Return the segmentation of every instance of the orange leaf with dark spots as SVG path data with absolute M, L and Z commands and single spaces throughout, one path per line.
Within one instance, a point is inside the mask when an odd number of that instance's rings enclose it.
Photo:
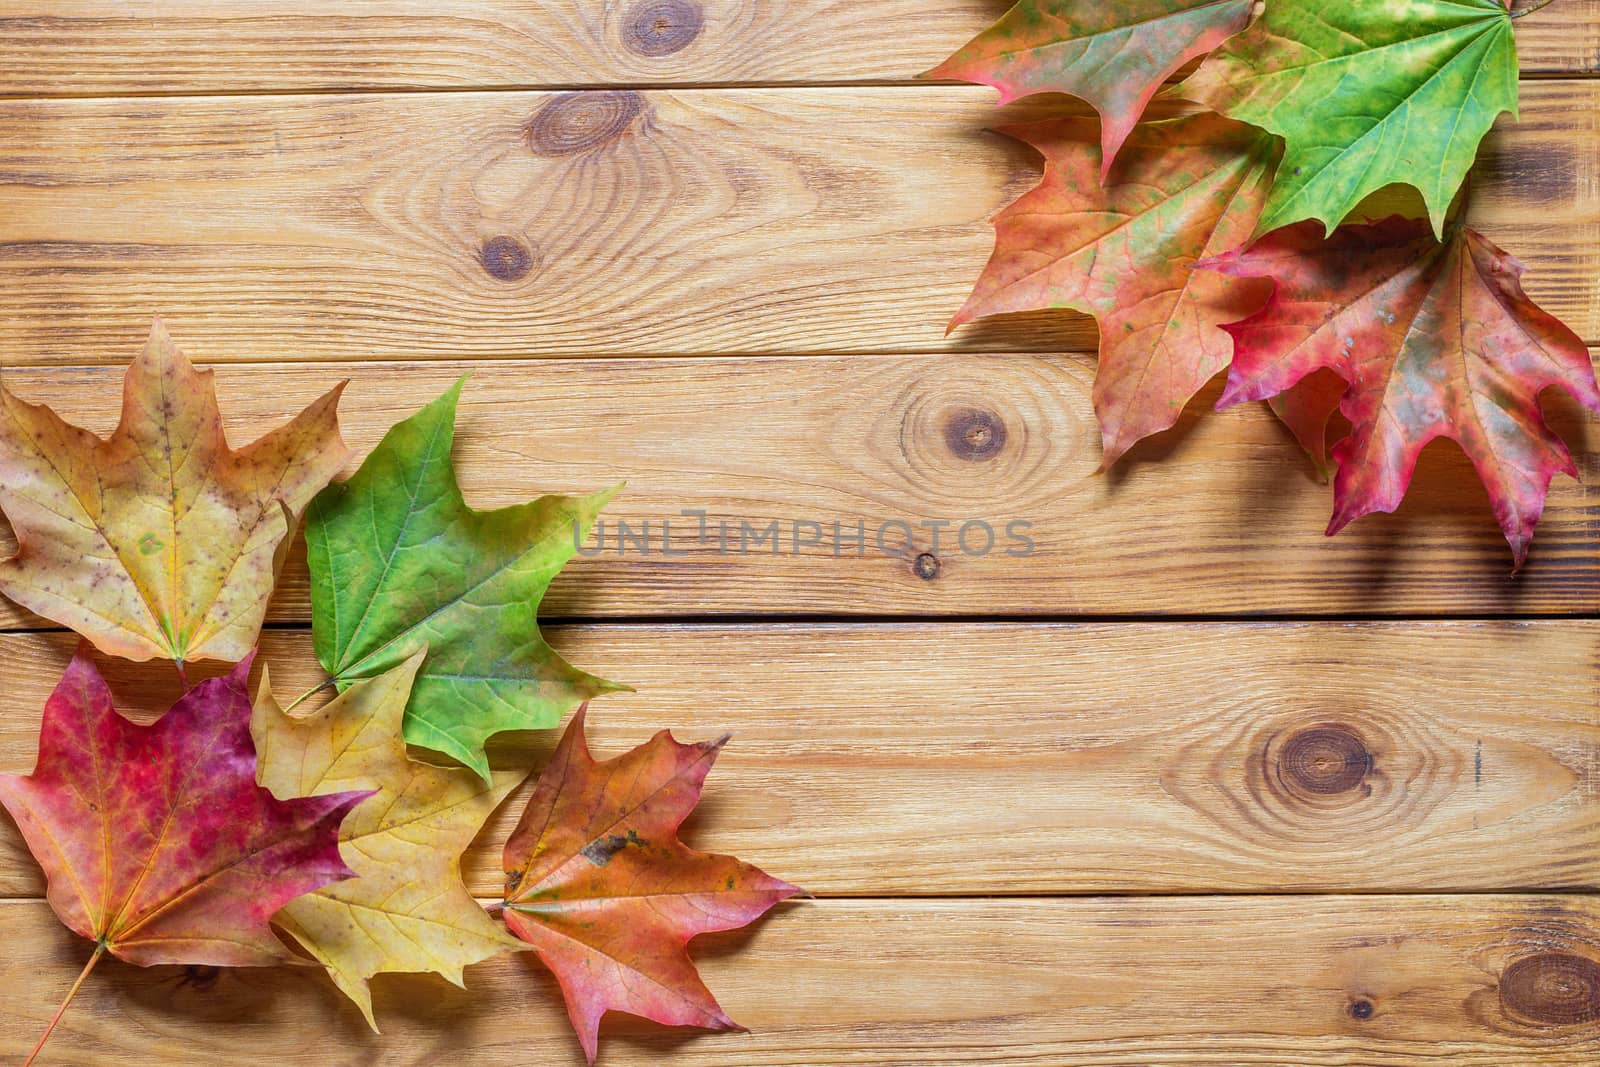
M 512 932 L 530 944 L 559 980 L 571 1020 L 591 1064 L 597 1055 L 599 1022 L 607 1010 L 623 1011 L 667 1024 L 721 1030 L 738 1029 L 704 985 L 686 951 L 687 941 L 700 934 L 743 927 L 800 890 L 732 857 L 697 852 L 677 838 L 677 830 L 697 804 L 705 778 L 727 738 L 685 746 L 664 730 L 645 744 L 613 760 L 598 762 L 591 757 L 584 736 L 584 709 L 579 708 L 505 847 L 505 919 Z

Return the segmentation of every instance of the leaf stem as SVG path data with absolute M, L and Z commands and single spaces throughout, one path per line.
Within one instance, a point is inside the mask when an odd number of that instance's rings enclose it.
M 83 983 L 105 952 L 106 944 L 102 941 L 97 943 L 96 948 L 70 989 L 36 1045 L 22 1066 L 31 1067 L 55 1029 Z
M 1450 240 L 1456 232 L 1465 225 L 1466 210 L 1471 199 L 1472 185 L 1472 176 L 1469 172 L 1463 180 L 1457 193 L 1447 209 L 1445 220 L 1445 241 Z
M 1513 19 L 1520 19 L 1549 5 L 1554 0 L 1541 0 L 1541 1 L 1519 12 L 1514 12 L 1509 16 Z
M 329 678 L 296 697 L 292 702 L 282 709 L 284 714 L 290 713 L 301 704 L 316 694 L 327 690 L 335 685 L 337 680 L 333 678 Z
M 187 693 L 190 687 L 187 678 L 184 661 L 180 659 L 175 661 L 176 668 L 183 691 Z

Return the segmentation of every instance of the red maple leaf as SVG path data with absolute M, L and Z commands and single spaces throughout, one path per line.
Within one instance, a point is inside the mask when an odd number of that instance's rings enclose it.
M 1587 348 L 1571 330 L 1532 303 L 1521 288 L 1522 265 L 1472 229 L 1458 227 L 1439 243 L 1426 221 L 1394 217 L 1376 223 L 1343 227 L 1324 240 L 1320 223 L 1306 222 L 1277 231 L 1250 246 L 1202 263 L 1200 267 L 1240 278 L 1271 278 L 1277 287 L 1263 311 L 1226 327 L 1235 340 L 1235 355 L 1221 406 L 1279 395 L 1322 367 L 1332 370 L 1349 384 L 1339 408 L 1353 427 L 1334 447 L 1335 503 L 1330 535 L 1361 515 L 1398 508 L 1424 445 L 1445 436 L 1459 443 L 1477 470 L 1519 567 L 1523 561 L 1554 473 L 1578 474 L 1566 446 L 1544 421 L 1538 399 L 1545 387 L 1560 386 L 1591 410 L 1600 411 L 1600 392 Z
M 584 739 L 584 708 L 578 709 L 505 848 L 506 889 L 504 915 L 511 931 L 530 944 L 559 981 L 573 1026 L 591 1064 L 597 1055 L 599 1022 L 607 1010 L 620 1010 L 667 1024 L 721 1030 L 738 1029 L 704 985 L 685 949 L 696 935 L 746 926 L 778 903 L 802 891 L 732 857 L 696 852 L 679 841 L 676 831 L 698 802 L 703 781 L 727 739 L 689 745 L 677 743 L 666 730 L 616 760 L 595 762 Z
M 1328 453 L 1328 429 L 1330 421 L 1339 408 L 1348 387 L 1344 379 L 1329 369 L 1323 368 L 1303 378 L 1292 387 L 1268 400 L 1269 407 L 1291 432 L 1310 458 L 1324 484 L 1331 480 L 1332 466 Z
M 0 802 L 10 812 L 48 878 L 47 901 L 66 927 L 97 944 L 84 974 L 106 953 L 141 966 L 172 963 L 239 966 L 300 962 L 268 927 L 272 916 L 290 900 L 352 874 L 339 857 L 340 821 L 368 792 L 347 792 L 281 802 L 256 784 L 247 659 L 226 676 L 198 684 L 158 720 L 146 727 L 121 717 L 83 642 L 45 707 L 37 765 L 31 776 L 0 775 Z

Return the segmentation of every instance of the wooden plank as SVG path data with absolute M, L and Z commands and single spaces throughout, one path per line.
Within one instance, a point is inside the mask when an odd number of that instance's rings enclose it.
M 1526 569 L 1517 577 L 1476 475 L 1456 446 L 1441 441 L 1428 449 L 1400 513 L 1363 519 L 1333 539 L 1323 537 L 1331 500 L 1288 435 L 1260 405 L 1210 414 L 1217 390 L 1204 393 L 1179 428 L 1140 447 L 1110 475 L 1099 474 L 1100 447 L 1091 404 L 1092 358 L 1026 356 L 869 358 L 608 360 L 382 365 L 235 365 L 218 370 L 219 396 L 234 442 L 256 438 L 344 376 L 353 379 L 343 406 L 346 435 L 359 455 L 374 447 L 385 430 L 470 370 L 459 421 L 458 464 L 470 503 L 484 509 L 551 492 L 585 492 L 626 480 L 627 488 L 607 511 L 607 525 L 551 588 L 546 617 L 816 614 L 955 615 L 1521 614 L 1595 612 L 1600 598 L 1600 422 L 1563 400 L 1550 402 L 1553 423 L 1571 444 L 1586 482 L 1557 477 Z M 120 409 L 120 367 L 8 369 L 8 387 L 104 434 Z M 270 614 L 279 623 L 309 620 L 307 572 L 297 549 Z M 0 628 L 44 624 L 7 604 L 0 607 Z M 137 333 L 104 353 L 131 359 L 142 340 Z M 183 320 L 176 336 L 197 357 L 193 320 Z M 619 522 L 650 540 L 621 540 Z M 759 539 L 777 521 L 781 543 Z
M 1024 147 L 983 132 L 986 126 L 1039 112 L 1035 104 L 997 111 L 979 86 L 540 94 L 520 92 L 0 102 L 0 350 L 9 364 L 113 359 L 163 311 L 203 357 L 217 361 L 649 354 L 1091 350 L 1093 323 L 1069 313 L 1023 315 L 944 332 L 993 246 L 988 216 L 1037 180 L 1037 162 Z M 1492 135 L 1475 181 L 1474 219 L 1530 265 L 1529 292 L 1586 338 L 1600 339 L 1600 80 L 1528 83 L 1521 123 Z
M 1600 624 L 1239 624 L 1235 625 L 931 625 L 728 627 L 605 626 L 551 629 L 552 642 L 575 662 L 638 687 L 594 703 L 590 729 L 596 752 L 617 754 L 667 727 L 686 739 L 734 731 L 693 828 L 700 846 L 735 853 L 821 895 L 1567 889 L 1600 887 Z M 34 765 L 39 711 L 73 649 L 68 634 L 0 637 L 0 690 L 8 695 L 0 730 L 0 769 L 23 773 Z M 121 705 L 143 716 L 161 712 L 178 694 L 171 665 L 106 664 Z M 263 651 L 286 698 L 320 681 L 305 633 L 269 632 Z M 475 892 L 492 893 L 504 883 L 498 855 L 527 790 L 495 817 L 464 866 Z M 0 896 L 40 894 L 39 875 L 10 822 L 0 817 Z M 504 766 L 542 766 L 556 736 L 546 732 L 500 754 Z
M 472 87 L 877 81 L 910 79 L 935 65 L 1000 14 L 1007 4 L 993 0 L 876 0 L 868 5 L 842 0 L 644 0 L 595 4 L 532 4 L 502 0 L 368 0 L 355 7 L 304 0 L 171 0 L 130 10 L 126 0 L 0 0 L 0 93 L 57 95 Z M 1517 23 L 1521 67 L 1528 73 L 1593 73 L 1600 65 L 1600 1 L 1564 0 Z
M 826 901 L 785 906 L 753 932 L 706 937 L 695 951 L 709 986 L 751 1034 L 695 1035 L 612 1015 L 601 1030 L 608 1065 L 775 1065 L 839 1064 L 1134 1065 L 1450 1067 L 1591 1067 L 1600 1051 L 1600 908 L 1592 897 L 1428 897 L 1148 898 L 1023 901 Z M 42 1063 L 214 1064 L 220 1060 L 323 1067 L 330 1063 L 581 1064 L 554 985 L 530 956 L 519 954 L 468 969 L 465 991 L 428 976 L 383 976 L 374 983 L 381 1037 L 311 969 L 136 968 L 108 959 L 85 984 Z M 0 903 L 0 999 L 6 1018 L 0 1053 L 13 1061 L 26 1052 L 88 954 L 88 945 L 59 926 L 41 901 Z

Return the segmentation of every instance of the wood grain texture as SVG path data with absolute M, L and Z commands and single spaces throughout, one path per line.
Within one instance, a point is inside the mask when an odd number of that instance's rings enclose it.
M 1367 1067 L 1590 1067 L 1600 1055 L 1600 905 L 1584 896 L 1224 898 L 1142 898 L 1039 901 L 826 901 L 784 905 L 753 932 L 704 938 L 696 952 L 709 985 L 749 1034 L 704 1035 L 664 1029 L 613 1015 L 602 1028 L 603 1063 L 650 1065 L 987 1065 Z M 464 992 L 430 976 L 382 976 L 373 984 L 381 1037 L 311 969 L 136 968 L 107 960 L 85 986 L 41 1063 L 272 1063 L 286 1067 L 369 1064 L 581 1064 L 553 986 L 533 959 L 520 954 L 469 968 Z M 7 945 L 0 1055 L 14 1060 L 27 1049 L 90 948 L 58 925 L 42 902 L 0 902 L 0 939 Z
M 1552 422 L 1571 444 L 1585 481 L 1557 477 L 1526 568 L 1518 577 L 1470 463 L 1449 441 L 1430 445 L 1400 513 L 1363 519 L 1333 539 L 1323 536 L 1332 500 L 1289 435 L 1260 405 L 1212 414 L 1216 388 L 1203 394 L 1177 429 L 1142 444 L 1109 475 L 1097 473 L 1101 455 L 1090 395 L 1094 361 L 1087 356 L 950 356 L 584 360 L 384 365 L 235 365 L 217 370 L 220 403 L 234 444 L 251 441 L 342 378 L 352 379 L 341 408 L 346 438 L 361 456 L 396 422 L 470 372 L 459 416 L 458 467 L 471 505 L 504 506 L 547 492 L 586 492 L 627 480 L 627 488 L 605 513 L 603 529 L 554 584 L 542 610 L 547 617 L 841 614 L 1022 616 L 1589 613 L 1600 603 L 1600 420 L 1552 399 Z M 99 432 L 110 432 L 120 406 L 121 367 L 12 369 L 4 372 L 7 387 Z M 277 623 L 310 620 L 304 553 L 297 545 L 269 615 Z M 191 356 L 208 355 L 190 334 L 204 319 L 169 323 Z M 45 625 L 6 602 L 0 603 L 0 627 Z M 112 359 L 133 358 L 145 334 L 138 329 L 105 352 Z M 758 540 L 777 521 L 782 543 Z M 1006 535 L 1012 522 L 1034 548 Z
M 1007 0 L 657 0 L 605 0 L 573 5 L 510 0 L 370 0 L 334 6 L 312 0 L 165 0 L 161 4 L 131 5 L 124 0 L 0 0 L 0 93 L 46 95 L 474 87 L 874 81 L 910 79 L 935 65 L 1008 8 Z M 1519 57 L 1525 73 L 1591 73 L 1600 67 L 1600 1 L 1565 0 L 1518 22 Z
M 605 626 L 551 629 L 552 643 L 576 663 L 635 685 L 638 693 L 609 695 L 592 704 L 589 730 L 597 754 L 617 754 L 669 726 L 684 740 L 736 733 L 712 777 L 690 838 L 701 847 L 731 852 L 816 893 L 829 895 L 1262 891 L 1600 889 L 1600 623 L 1479 623 L 1241 625 L 933 625 L 726 627 Z M 72 653 L 68 634 L 0 637 L 0 770 L 27 772 L 36 756 L 38 711 Z M 121 706 L 144 716 L 160 713 L 178 694 L 170 664 L 104 663 Z M 306 633 L 268 633 L 262 653 L 286 699 L 321 681 Z M 492 893 L 504 883 L 499 852 L 529 791 L 526 786 L 492 821 L 464 867 L 475 892 Z M 13 826 L 0 815 L 0 895 L 35 895 L 43 888 Z M 506 767 L 542 767 L 557 736 L 546 732 L 499 751 Z
M 1003 317 L 944 334 L 993 245 L 988 216 L 1037 180 L 1038 163 L 1023 146 L 984 132 L 985 127 L 1040 112 L 1037 101 L 997 112 L 982 87 L 392 94 L 0 102 L 0 357 L 6 365 L 112 359 L 162 311 L 184 319 L 179 331 L 210 361 L 652 354 L 1092 350 L 1093 321 L 1065 312 Z M 1521 125 L 1505 125 L 1486 142 L 1472 215 L 1487 234 L 1530 264 L 1529 293 L 1589 340 L 1600 339 L 1600 81 L 1528 82 Z
M 1535 615 L 1600 613 L 1600 497 L 1558 478 L 1526 572 L 1517 579 L 1468 463 L 1448 444 L 1429 449 L 1403 511 L 1322 539 L 1329 502 L 1282 428 L 1255 406 L 1204 419 L 1214 387 L 1179 425 L 1102 476 L 1090 389 L 1094 326 L 1066 312 L 993 321 L 942 335 L 993 244 L 987 216 L 1036 181 L 1037 160 L 982 129 L 1039 113 L 1038 101 L 996 112 L 989 89 L 908 83 L 1003 11 L 1008 0 L 361 0 L 0 0 L 0 161 L 0 361 L 7 386 L 104 433 L 115 419 L 121 371 L 160 312 L 195 359 L 214 363 L 235 444 L 252 438 L 346 375 L 346 436 L 364 454 L 390 425 L 470 370 L 457 455 L 469 501 L 482 508 L 629 480 L 593 558 L 578 559 L 552 589 L 545 615 L 629 620 L 548 629 L 573 662 L 639 687 L 594 703 L 592 744 L 612 755 L 669 726 L 683 739 L 735 732 L 685 836 L 700 847 L 733 852 L 824 896 L 696 946 L 710 985 L 752 1036 L 698 1035 L 612 1017 L 604 1062 L 646 1065 L 999 1064 L 1095 1067 L 1593 1067 L 1600 1041 L 1600 621 L 760 623 L 761 616 Z M 48 1063 L 580 1064 L 553 982 L 528 956 L 472 968 L 467 992 L 426 977 L 378 980 L 379 1038 L 316 971 L 101 966 L 45 1056 Z M 1490 137 L 1474 177 L 1474 221 L 1530 267 L 1530 293 L 1594 343 L 1600 336 L 1600 80 L 1600 0 L 1561 0 L 1518 23 L 1525 120 Z M 23 1055 L 88 954 L 39 901 L 43 880 L 8 817 L 0 821 L 0 1060 Z M 0 772 L 32 766 L 40 707 L 73 648 L 66 633 L 0 633 Z M 286 692 L 313 685 L 305 565 L 294 555 L 263 648 Z M 124 708 L 148 717 L 177 696 L 171 665 L 104 664 Z M 955 531 L 969 520 L 1029 522 L 1032 555 L 963 554 Z M 499 848 L 526 791 L 494 816 L 464 862 L 476 892 L 499 889 Z M 1590 487 L 1600 483 L 1600 421 L 1550 399 Z M 835 551 L 828 528 L 908 523 L 912 540 Z M 497 762 L 539 765 L 554 733 L 505 739 Z M 689 509 L 734 538 L 698 542 Z M 47 625 L 0 604 L 0 630 Z M 617 520 L 649 534 L 619 554 Z M 686 625 L 664 620 L 727 614 L 745 623 Z M 776 520 L 786 544 L 749 540 Z

